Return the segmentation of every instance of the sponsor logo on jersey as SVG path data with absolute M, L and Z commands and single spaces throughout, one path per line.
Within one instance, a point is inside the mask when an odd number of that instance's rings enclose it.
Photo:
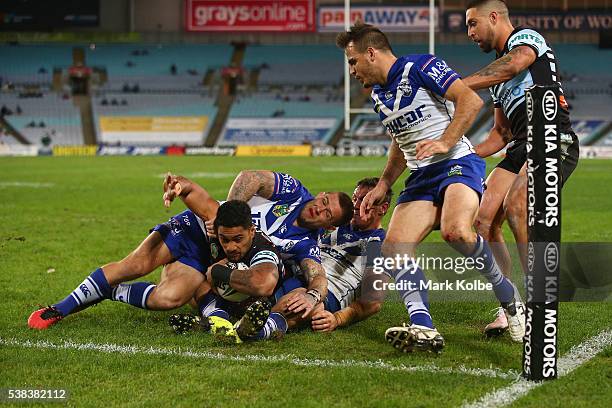
M 431 118 L 431 114 L 424 115 L 423 111 L 426 107 L 426 105 L 421 105 L 415 109 L 407 112 L 400 116 L 394 119 L 385 125 L 390 134 L 394 135 L 398 135 L 407 129 L 412 127 L 427 120 L 427 119 Z
M 276 205 L 273 209 L 272 212 L 276 217 L 280 217 L 285 215 L 289 213 L 289 205 L 287 204 L 278 204 L 280 205 Z
M 403 95 L 407 97 L 411 96 L 412 92 L 412 89 L 409 80 L 403 80 L 398 84 L 397 88 L 400 92 Z
M 452 70 L 446 63 L 445 61 L 441 60 L 436 60 L 435 64 L 431 65 L 424 71 L 436 84 L 440 84 L 444 80 L 445 80 L 447 76 Z
M 286 253 L 288 252 L 295 246 L 296 242 L 294 241 L 288 241 L 283 247 L 281 252 Z
M 538 45 L 542 45 L 545 43 L 544 42 L 543 38 L 539 35 L 530 34 L 526 33 L 522 33 L 524 34 L 519 34 L 514 37 L 509 43 L 509 44 L 508 48 L 511 49 L 514 45 L 516 43 L 520 41 L 528 43 L 534 43 Z
M 448 172 L 448 177 L 462 175 L 462 166 L 460 165 L 456 165 L 452 167 L 451 168 Z
M 320 258 L 320 248 L 317 246 L 313 247 L 311 247 L 308 254 L 309 254 L 310 257 L 313 257 Z

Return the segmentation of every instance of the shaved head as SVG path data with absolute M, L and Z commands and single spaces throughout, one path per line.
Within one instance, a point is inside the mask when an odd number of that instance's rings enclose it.
M 500 16 L 508 18 L 509 14 L 509 11 L 505 1 L 499 0 L 475 0 L 468 3 L 466 10 L 474 8 L 483 13 L 488 14 L 492 12 L 496 12 Z

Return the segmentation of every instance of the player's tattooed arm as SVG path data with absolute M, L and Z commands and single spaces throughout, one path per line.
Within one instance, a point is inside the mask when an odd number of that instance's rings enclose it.
M 534 63 L 537 57 L 535 51 L 530 47 L 526 45 L 522 45 L 512 49 L 509 53 L 502 57 L 497 59 L 486 67 L 463 79 L 464 83 L 471 88 L 475 90 L 484 89 L 507 81 L 513 78 Z
M 304 273 L 308 282 L 308 292 L 299 292 L 292 295 L 287 299 L 285 311 L 289 313 L 301 314 L 301 318 L 305 318 L 313 312 L 316 305 L 324 300 L 327 295 L 327 280 L 324 269 L 321 264 L 312 259 L 306 259 L 300 261 L 300 268 Z
M 509 122 L 501 108 L 494 108 L 494 120 L 495 118 L 494 126 L 489 133 L 486 139 L 482 142 L 475 146 L 475 152 L 482 158 L 488 157 L 498 152 L 512 140 L 513 135 L 512 135 Z
M 163 198 L 164 204 L 167 208 L 177 196 L 184 202 L 186 206 L 202 219 L 207 220 L 211 220 L 215 218 L 219 204 L 205 189 L 187 178 L 179 175 L 174 175 L 168 172 L 164 179 L 163 186 L 164 193 Z
M 273 172 L 262 170 L 245 170 L 240 172 L 234 181 L 227 196 L 227 200 L 237 200 L 246 201 L 250 200 L 253 196 L 257 195 L 264 198 L 270 198 L 274 191 L 274 185 L 275 181 Z
M 325 299 L 327 295 L 327 280 L 325 271 L 322 265 L 318 262 L 312 259 L 307 258 L 301 261 L 300 266 L 306 277 L 308 284 L 308 290 L 316 290 L 321 295 L 321 299 Z
M 263 262 L 248 269 L 232 271 L 230 278 L 230 286 L 239 292 L 253 296 L 269 297 L 273 294 L 279 278 L 278 268 L 273 262 Z

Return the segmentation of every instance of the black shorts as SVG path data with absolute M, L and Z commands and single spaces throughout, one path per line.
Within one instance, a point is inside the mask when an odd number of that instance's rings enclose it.
M 506 156 L 496 167 L 506 170 L 515 174 L 518 174 L 525 163 L 527 158 L 526 143 L 525 139 L 512 141 L 506 152 Z M 572 140 L 570 144 L 562 144 L 561 167 L 562 185 L 563 185 L 573 172 L 577 165 L 579 157 L 579 142 L 577 137 L 573 132 L 569 134 Z

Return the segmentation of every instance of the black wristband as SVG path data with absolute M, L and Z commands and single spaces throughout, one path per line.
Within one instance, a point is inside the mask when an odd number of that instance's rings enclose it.
M 218 264 L 212 266 L 211 271 L 211 277 L 215 285 L 222 283 L 229 284 L 231 274 L 233 270 L 229 267 L 222 265 Z

